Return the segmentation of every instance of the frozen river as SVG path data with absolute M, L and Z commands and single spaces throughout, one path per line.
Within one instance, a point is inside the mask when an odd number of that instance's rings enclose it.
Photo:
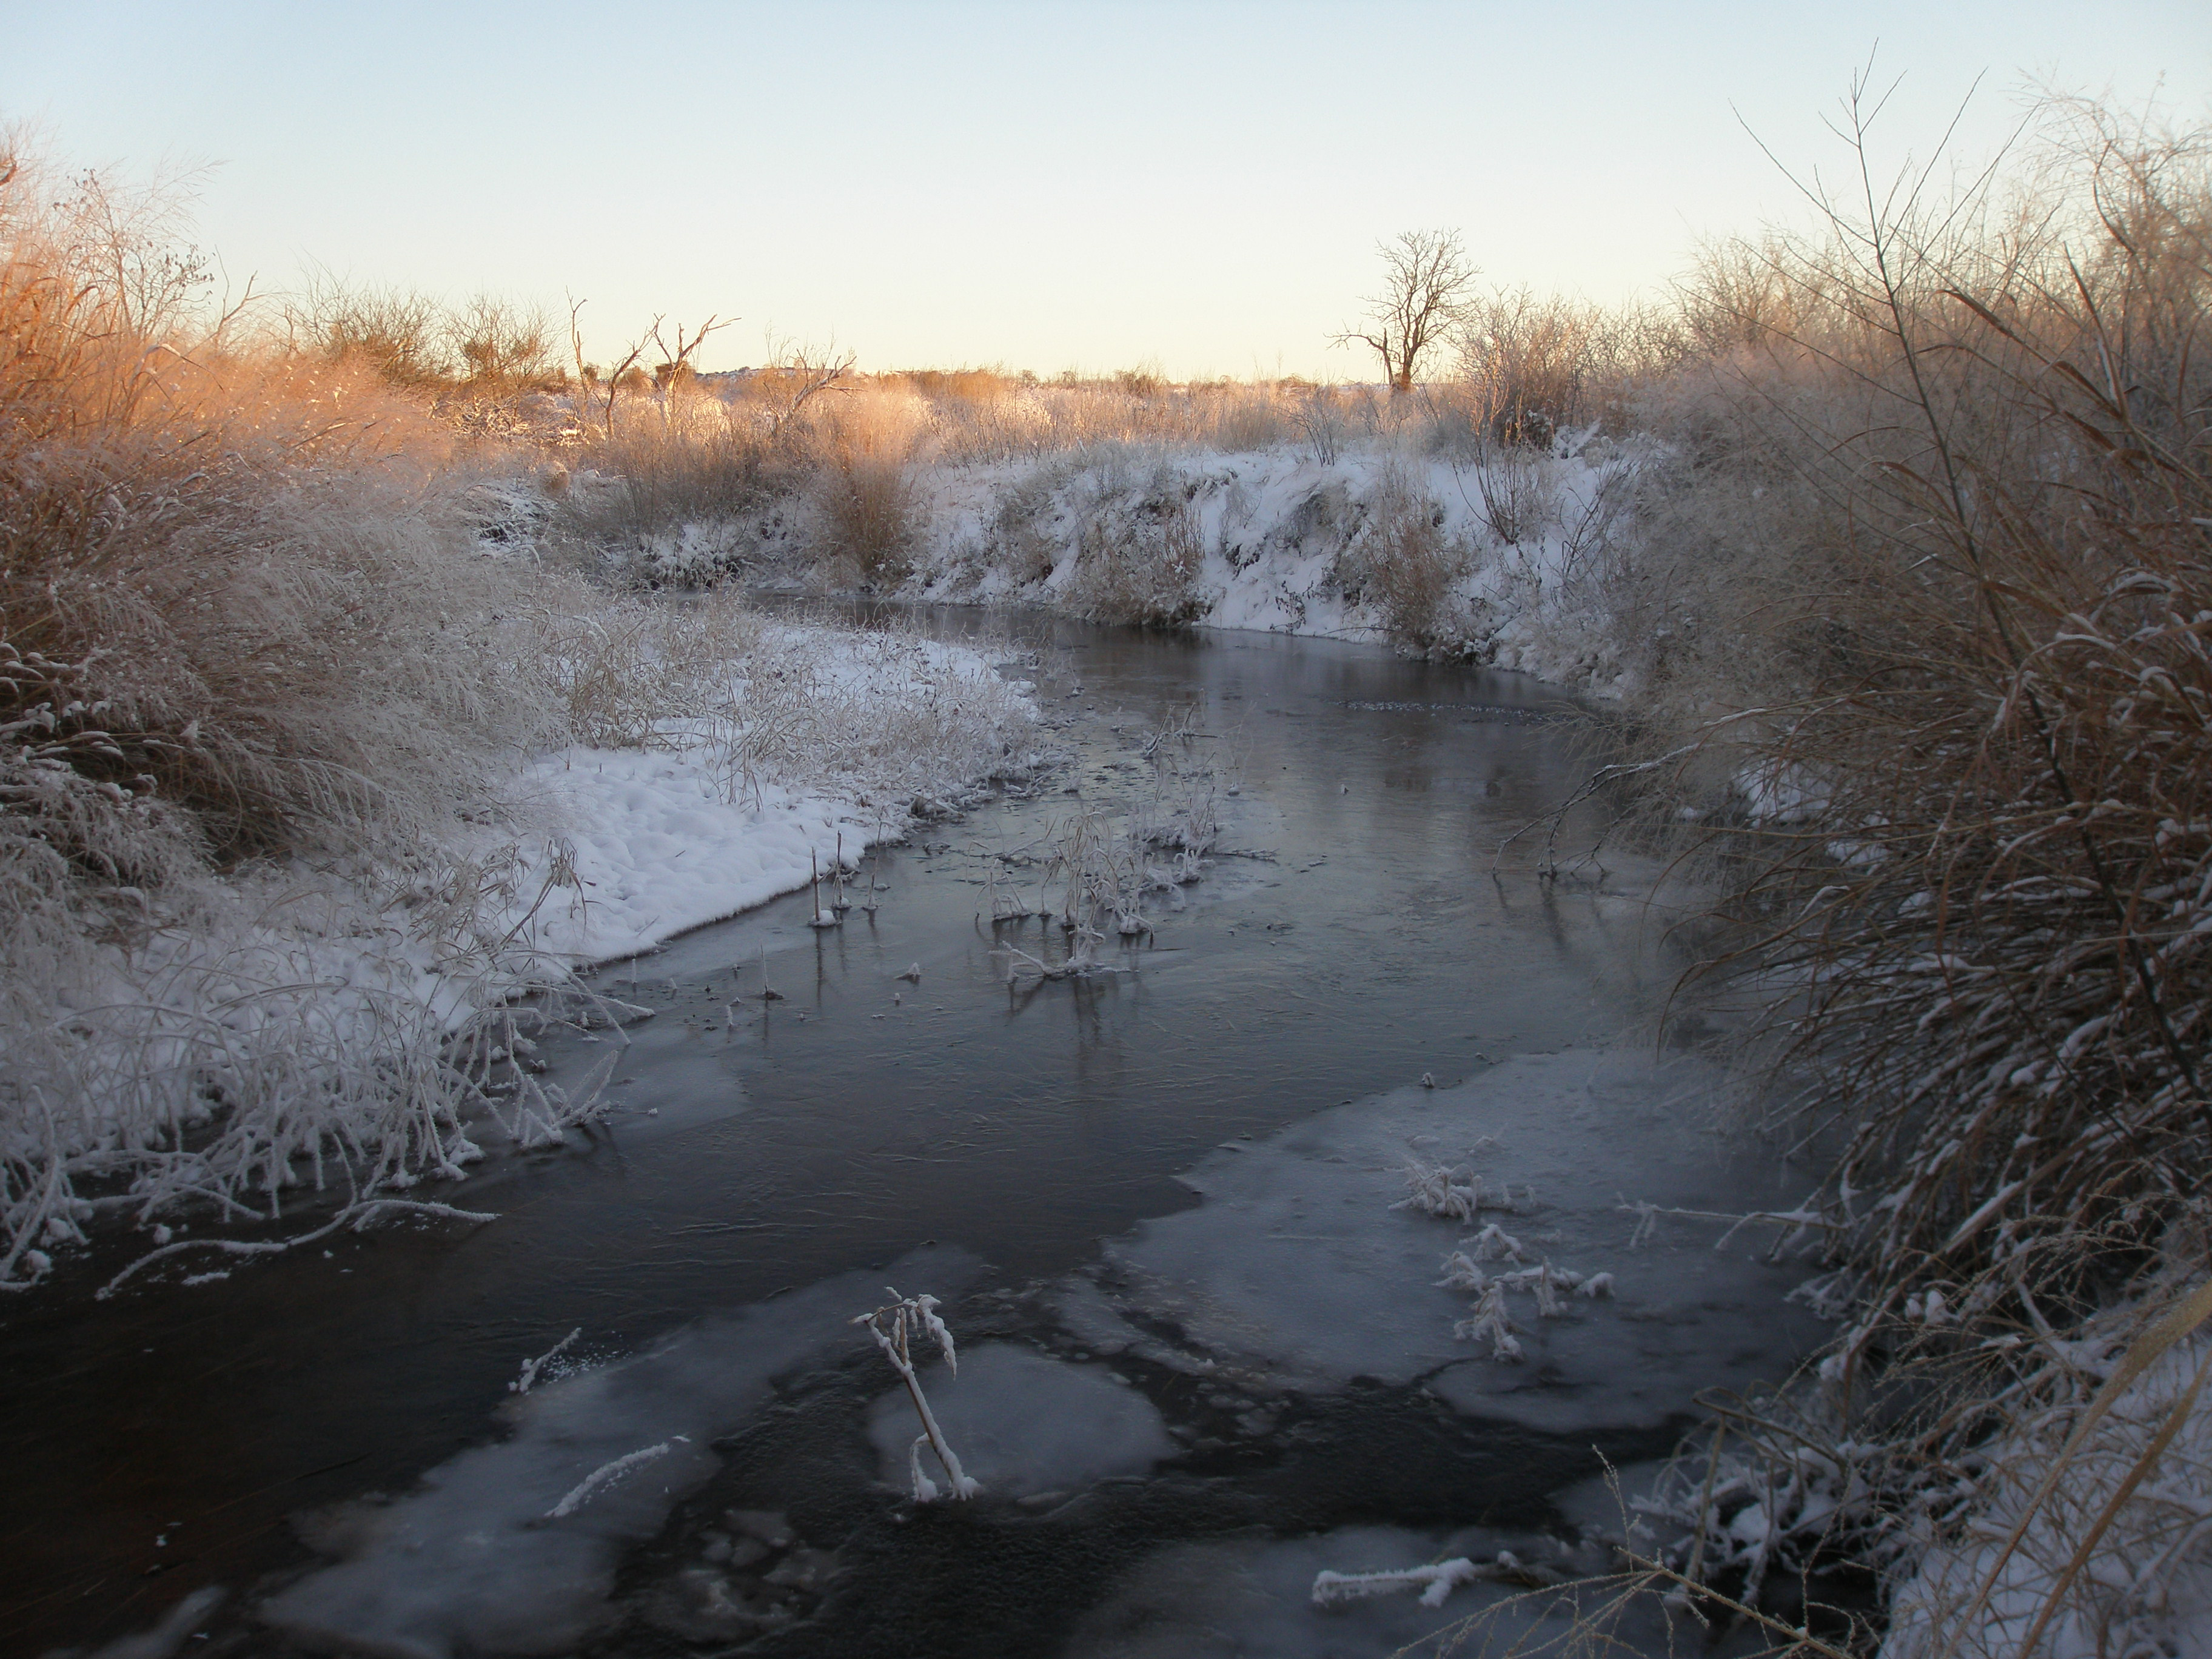
M 1068 627 L 1042 635 L 1037 690 L 1069 757 L 1063 770 L 869 860 L 842 927 L 814 930 L 801 893 L 601 975 L 611 993 L 654 1012 L 623 1033 L 548 1044 L 556 1075 L 577 1075 L 623 1040 L 609 1123 L 563 1149 L 506 1161 L 453 1192 L 495 1224 L 380 1231 L 251 1267 L 217 1285 L 0 1310 L 7 1493 L 0 1617 L 11 1651 L 97 1646 L 212 1586 L 228 1600 L 185 1651 L 864 1655 L 1387 1654 L 1472 1610 L 1474 1591 L 1432 1611 L 1403 1597 L 1323 1612 L 1307 1602 L 1313 1576 L 1573 1540 L 1598 1470 L 1663 1453 L 1701 1387 L 1776 1377 L 1814 1328 L 1780 1301 L 1797 1274 L 1681 1223 L 1634 1251 L 1624 1199 L 1717 1211 L 1798 1197 L 1741 1138 L 1713 1132 L 1711 1078 L 1687 1042 L 1652 1038 L 1675 968 L 1643 866 L 1541 884 L 1518 848 L 1491 875 L 1497 844 L 1587 773 L 1560 701 L 1532 682 L 1311 639 L 1148 635 Z M 1008 987 L 1009 944 L 1051 961 L 1062 935 L 1047 919 L 993 925 L 993 900 L 1042 902 L 1054 835 L 1083 812 L 1108 824 L 1204 797 L 1218 812 L 1217 847 L 1196 879 L 1146 899 L 1151 933 L 1109 939 L 1092 977 Z M 1520 1248 L 1491 1266 L 1612 1273 L 1616 1292 L 1545 1319 L 1519 1291 L 1506 1298 L 1522 1358 L 1453 1335 L 1472 1298 L 1435 1281 L 1475 1225 L 1401 1208 L 1407 1159 L 1456 1166 L 1513 1206 L 1486 1212 Z M 917 1507 L 907 1494 L 911 1415 L 884 1359 L 848 1320 L 885 1300 L 884 1285 L 940 1297 L 964 1364 L 921 1376 L 984 1494 L 972 1504 Z M 605 1464 L 648 1450 L 556 1519 L 549 1513 Z M 571 1331 L 581 1332 L 526 1397 L 508 1385 Z

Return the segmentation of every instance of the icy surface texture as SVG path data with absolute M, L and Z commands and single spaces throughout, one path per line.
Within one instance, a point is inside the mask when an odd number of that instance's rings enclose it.
M 1806 1269 L 1764 1259 L 1768 1239 L 1747 1228 L 1717 1251 L 1718 1224 L 1663 1220 L 1645 1246 L 1630 1250 L 1637 1218 L 1620 1212 L 1621 1199 L 1712 1212 L 1767 1207 L 1778 1200 L 1749 1158 L 1735 1169 L 1709 1122 L 1717 1074 L 1698 1061 L 1656 1065 L 1642 1054 L 1572 1051 L 1515 1059 L 1455 1088 L 1405 1090 L 1329 1110 L 1249 1149 L 1214 1153 L 1185 1180 L 1206 1201 L 1109 1244 L 1100 1284 L 1072 1279 L 1060 1299 L 1062 1318 L 1094 1346 L 1189 1369 L 1217 1361 L 1302 1391 L 1330 1391 L 1360 1375 L 1401 1384 L 1419 1378 L 1461 1409 L 1548 1431 L 1654 1425 L 1689 1409 L 1697 1389 L 1779 1379 L 1826 1328 L 1783 1301 Z M 1510 1188 L 1514 1211 L 1485 1211 L 1521 1243 L 1524 1262 L 1614 1275 L 1612 1299 L 1565 1297 L 1556 1317 L 1540 1317 L 1534 1296 L 1509 1290 L 1504 1303 L 1524 1357 L 1517 1364 L 1493 1359 L 1492 1346 L 1454 1340 L 1471 1297 L 1438 1284 L 1443 1260 L 1479 1229 L 1393 1203 L 1405 1195 L 1408 1159 L 1468 1169 L 1490 1194 Z M 1123 1317 L 1181 1330 L 1182 1352 Z
M 1236 1540 L 1171 1547 L 1152 1556 L 1123 1579 L 1115 1592 L 1087 1616 L 1068 1649 L 1068 1659 L 1376 1659 L 1408 1650 L 1505 1653 L 1519 1640 L 1537 1651 L 1565 1634 L 1570 1622 L 1546 1595 L 1490 1616 L 1474 1639 L 1455 1650 L 1451 1632 L 1519 1592 L 1517 1587 L 1483 1582 L 1457 1588 L 1443 1607 L 1424 1607 L 1415 1594 L 1375 1596 L 1316 1608 L 1311 1593 L 1317 1573 L 1388 1571 L 1462 1556 L 1489 1562 L 1504 1547 L 1529 1560 L 1546 1560 L 1556 1553 L 1545 1540 L 1474 1528 L 1443 1537 L 1393 1528 L 1354 1528 L 1285 1541 Z M 1668 1635 L 1656 1607 L 1616 1631 L 1631 1652 L 1667 1653 Z
M 675 1502 L 717 1467 L 708 1442 L 740 1422 L 768 1400 L 772 1379 L 811 1358 L 849 1350 L 858 1339 L 846 1321 L 881 1295 L 881 1273 L 843 1274 L 738 1313 L 699 1322 L 640 1356 L 539 1386 L 507 1407 L 514 1431 L 504 1442 L 465 1451 L 426 1474 L 418 1491 L 385 1505 L 362 1501 L 323 1521 L 315 1541 L 343 1559 L 302 1579 L 264 1603 L 262 1616 L 287 1634 L 312 1644 L 416 1659 L 445 1659 L 457 1652 L 527 1655 L 567 1652 L 605 1626 L 617 1613 L 607 1599 L 622 1548 L 655 1534 Z M 973 1275 L 972 1258 L 939 1248 L 919 1252 L 892 1265 L 893 1277 L 951 1291 Z M 599 1483 L 564 1516 L 550 1514 L 606 1465 L 665 1443 L 670 1449 Z
M 969 1473 L 992 1495 L 1010 1497 L 1079 1488 L 1107 1475 L 1142 1474 L 1177 1451 L 1156 1407 L 1136 1389 L 1115 1382 L 1104 1369 L 1060 1363 L 1020 1346 L 992 1342 L 962 1354 L 957 1376 L 935 1364 L 924 1368 L 921 1378 L 935 1414 Z M 873 1403 L 868 1419 L 869 1435 L 880 1453 L 885 1484 L 903 1487 L 909 1447 L 918 1427 L 903 1387 L 890 1389 Z

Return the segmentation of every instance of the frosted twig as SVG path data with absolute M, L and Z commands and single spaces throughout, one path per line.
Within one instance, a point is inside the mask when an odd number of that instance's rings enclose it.
M 1418 1208 L 1432 1216 L 1439 1215 L 1473 1224 L 1483 1202 L 1480 1176 L 1468 1177 L 1462 1170 L 1442 1165 L 1431 1166 L 1409 1158 L 1403 1171 L 1409 1194 L 1391 1206 L 1393 1209 Z
M 1420 1604 L 1431 1607 L 1441 1607 L 1455 1587 L 1490 1576 L 1463 1556 L 1437 1565 L 1348 1575 L 1325 1570 L 1317 1573 L 1310 1592 L 1316 1606 L 1328 1606 L 1401 1591 L 1421 1585 Z
M 1741 1227 L 1753 1224 L 1775 1224 L 1787 1230 L 1778 1237 L 1769 1255 L 1776 1258 L 1800 1232 L 1808 1230 L 1842 1231 L 1842 1224 L 1808 1206 L 1785 1212 L 1718 1212 L 1658 1206 L 1645 1200 L 1630 1201 L 1622 1197 L 1617 1203 L 1617 1211 L 1638 1218 L 1629 1243 L 1631 1249 L 1640 1248 L 1655 1234 L 1657 1218 L 1664 1217 L 1729 1224 L 1712 1247 L 1721 1250 Z
M 1436 1282 L 1438 1287 L 1478 1292 L 1485 1289 L 1489 1282 L 1487 1275 L 1463 1251 L 1455 1250 L 1443 1259 L 1442 1268 L 1444 1277 Z
M 1562 1290 L 1572 1291 L 1582 1284 L 1582 1276 L 1571 1271 L 1554 1268 L 1547 1261 L 1536 1267 L 1502 1276 L 1498 1283 L 1534 1292 L 1540 1318 L 1557 1318 L 1564 1310 L 1559 1293 Z
M 1487 1337 L 1492 1344 L 1492 1358 L 1516 1363 L 1522 1358 L 1522 1347 L 1511 1333 L 1511 1322 L 1504 1308 L 1504 1288 L 1500 1282 L 1493 1279 L 1484 1288 L 1468 1318 L 1455 1324 L 1454 1337 L 1458 1340 L 1477 1341 Z
M 925 1442 L 932 1447 L 948 1477 L 951 1497 L 965 1500 L 981 1491 L 980 1484 L 966 1475 L 937 1421 L 919 1382 L 909 1347 L 915 1333 L 934 1340 L 951 1370 L 957 1376 L 957 1357 L 952 1335 L 935 1311 L 939 1303 L 933 1296 L 903 1297 L 891 1286 L 893 1302 L 870 1313 L 854 1316 L 851 1322 L 865 1326 L 902 1379 L 924 1429 L 910 1449 L 909 1470 L 915 1502 L 934 1502 L 939 1491 L 922 1469 L 920 1448 Z
M 276 1255 L 322 1239 L 346 1226 L 362 1231 L 382 1212 L 393 1210 L 477 1223 L 488 1223 L 499 1218 L 495 1213 L 468 1211 L 438 1202 L 392 1199 L 377 1199 L 349 1205 L 325 1225 L 287 1240 L 246 1241 L 212 1237 L 182 1240 L 161 1246 L 131 1261 L 94 1294 L 96 1299 L 107 1299 L 140 1270 L 161 1259 L 193 1249 L 209 1249 L 236 1255 Z
M 665 1441 L 655 1445 L 636 1450 L 600 1466 L 572 1489 L 545 1515 L 545 1519 L 560 1519 L 570 1515 L 604 1490 L 637 1468 L 665 1455 L 671 1449 L 671 1443 Z
M 1493 1222 L 1486 1224 L 1473 1240 L 1472 1259 L 1477 1262 L 1498 1260 L 1522 1261 L 1522 1246 L 1520 1242 Z
M 508 1385 L 508 1391 L 524 1395 L 529 1393 L 544 1367 L 565 1351 L 578 1340 L 581 1334 L 581 1328 L 576 1328 L 544 1354 L 523 1362 L 518 1380 Z

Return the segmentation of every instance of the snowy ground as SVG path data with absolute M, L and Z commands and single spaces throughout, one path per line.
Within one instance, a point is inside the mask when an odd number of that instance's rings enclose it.
M 840 851 L 848 861 L 872 843 L 905 833 L 916 797 L 955 800 L 990 771 L 1025 772 L 1036 763 L 1033 704 L 998 677 L 992 653 L 930 641 L 825 629 L 774 629 L 775 643 L 820 667 L 812 702 L 838 702 L 837 723 L 885 748 L 908 743 L 912 752 L 880 754 L 881 766 L 851 765 L 842 778 L 802 765 L 744 771 L 720 733 L 673 722 L 664 728 L 665 746 L 613 751 L 574 748 L 537 759 L 518 781 L 517 796 L 537 802 L 546 830 L 527 848 L 532 872 L 546 869 L 556 838 L 572 851 L 576 884 L 535 926 L 540 948 L 581 965 L 619 958 L 805 885 L 815 871 L 833 872 Z M 988 741 L 967 753 L 945 752 L 915 714 L 966 698 Z
M 2118 1654 L 2203 1659 L 2212 1652 L 2212 1404 L 2202 1393 L 2212 1354 L 2200 1331 L 2158 1352 L 2130 1353 L 2136 1310 L 2118 1310 L 2097 1321 L 2086 1339 L 2056 1346 L 2052 1358 L 2081 1379 L 2062 1407 L 2020 1413 L 2012 1431 L 1981 1450 L 1978 1502 L 1960 1533 L 1927 1552 L 1894 1594 L 1884 1659 L 1991 1659 L 2032 1651 L 2052 1659 L 2087 1659 Z M 2106 1409 L 2091 1422 L 2096 1402 L 2083 1401 L 2093 1384 Z M 2069 1436 L 2086 1425 L 2080 1443 L 2069 1447 Z

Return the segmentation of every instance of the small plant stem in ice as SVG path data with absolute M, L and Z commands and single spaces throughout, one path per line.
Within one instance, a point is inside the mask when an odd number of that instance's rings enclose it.
M 666 1455 L 672 1444 L 665 1441 L 610 1461 L 592 1471 L 547 1512 L 545 1519 L 563 1519 L 604 1491 L 637 1468 Z
M 957 1376 L 957 1355 L 950 1332 L 936 1315 L 937 1298 L 927 1295 L 904 1298 L 893 1288 L 893 1302 L 868 1314 L 855 1316 L 852 1322 L 865 1326 L 902 1380 L 924 1431 L 909 1449 L 909 1472 L 915 1502 L 934 1502 L 939 1491 L 922 1469 L 920 1449 L 925 1442 L 933 1449 L 948 1478 L 951 1498 L 966 1500 L 981 1491 L 979 1484 L 966 1475 L 936 1419 L 920 1384 L 911 1353 L 910 1337 L 916 1331 L 935 1340 L 949 1367 Z

